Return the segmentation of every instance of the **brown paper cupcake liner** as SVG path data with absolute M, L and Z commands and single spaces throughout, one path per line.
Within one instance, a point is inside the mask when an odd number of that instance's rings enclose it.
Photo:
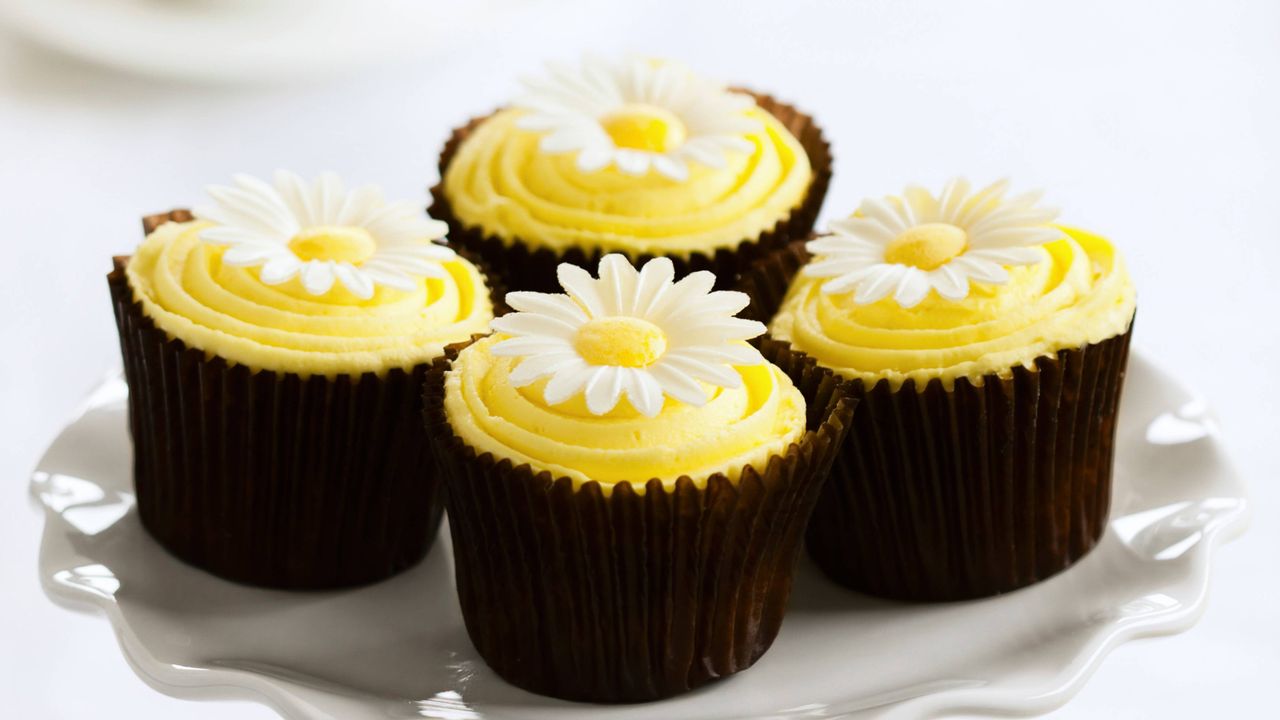
M 587 482 L 575 491 L 572 480 L 478 453 L 453 433 L 443 409 L 444 375 L 458 349 L 432 366 L 426 385 L 426 421 L 445 483 L 460 602 L 467 630 L 479 654 L 504 679 L 531 692 L 579 701 L 634 702 L 670 697 L 748 668 L 770 647 L 782 623 L 805 524 L 850 422 L 854 404 L 834 375 L 778 343 L 765 341 L 762 353 L 791 377 L 808 401 L 808 432 L 782 456 L 773 456 L 762 473 L 748 466 L 736 483 L 717 473 L 701 489 L 686 476 L 669 489 L 653 478 L 641 495 L 624 482 L 606 496 L 597 482 Z
M 959 600 L 994 595 L 1033 584 L 1069 567 L 1097 544 L 1105 528 L 1109 509 L 1116 420 L 1133 325 L 1123 335 L 1037 359 L 1034 369 L 1015 367 L 1005 376 L 993 373 L 974 381 L 960 377 L 949 392 L 935 379 L 921 393 L 910 380 L 894 392 L 884 380 L 869 388 L 860 380 L 848 384 L 859 408 L 808 528 L 806 542 L 810 555 L 832 579 L 858 591 L 889 598 L 919 601 Z M 751 295 L 755 314 L 765 322 L 777 311 L 791 278 L 808 257 L 799 242 L 772 256 L 745 275 L 739 289 Z
M 754 239 L 746 239 L 735 248 L 720 248 L 709 254 L 669 255 L 676 269 L 676 278 L 701 269 L 712 271 L 718 278 L 717 289 L 731 287 L 738 273 L 760 258 L 796 239 L 807 236 L 812 230 L 829 186 L 833 161 L 830 145 L 810 116 L 768 95 L 750 93 L 761 107 L 776 117 L 798 140 L 808 156 L 813 170 L 813 179 L 801 204 L 786 218 Z M 465 225 L 455 214 L 444 192 L 444 176 L 457 149 L 476 127 L 491 115 L 474 118 L 454 131 L 443 147 L 439 161 L 440 182 L 430 189 L 432 201 L 429 209 L 433 217 L 448 223 L 450 243 L 465 248 L 488 263 L 511 290 L 559 292 L 555 270 L 560 263 L 568 262 L 594 271 L 603 252 L 598 249 L 573 248 L 560 252 L 518 241 L 508 243 L 476 226 Z M 631 258 L 638 265 L 654 256 L 646 254 Z
M 234 365 L 171 338 L 144 314 L 124 275 L 127 258 L 116 258 L 114 271 L 108 276 L 129 389 L 129 419 L 134 448 L 134 475 L 139 516 L 144 526 L 166 549 L 187 562 L 233 581 L 284 589 L 315 589 L 357 585 L 387 578 L 415 564 L 426 554 L 435 536 L 444 507 L 421 421 L 421 387 L 430 364 L 376 374 L 303 377 Z M 180 210 L 144 219 L 147 233 L 167 221 L 188 222 L 191 213 Z

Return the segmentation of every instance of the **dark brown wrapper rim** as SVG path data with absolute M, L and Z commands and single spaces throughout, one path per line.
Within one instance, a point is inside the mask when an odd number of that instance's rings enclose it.
M 732 285 L 738 273 L 760 258 L 796 239 L 810 234 L 822 205 L 831 179 L 833 162 L 830 146 L 812 117 L 770 96 L 746 91 L 755 98 L 759 106 L 772 114 L 797 138 L 810 160 L 814 177 L 800 205 L 786 218 L 754 239 L 744 239 L 737 247 L 716 249 L 713 254 L 668 255 L 675 266 L 677 278 L 698 270 L 710 270 L 718 277 L 717 289 L 725 289 Z M 430 189 L 432 216 L 449 224 L 450 244 L 464 248 L 485 261 L 511 290 L 560 292 L 555 269 L 561 263 L 568 262 L 594 271 L 603 252 L 598 249 L 574 248 L 561 252 L 519 241 L 506 243 L 498 237 L 486 234 L 480 227 L 465 225 L 454 213 L 444 193 L 444 178 L 448 167 L 459 146 L 491 114 L 474 118 L 454 130 L 442 149 L 439 160 L 440 182 Z M 637 266 L 654 256 L 646 254 L 631 258 Z
M 461 606 L 467 630 L 479 654 L 503 679 L 532 692 L 571 700 L 616 703 L 654 700 L 682 693 L 749 667 L 770 647 L 781 625 L 806 523 L 849 424 L 855 405 L 837 377 L 777 342 L 764 341 L 761 352 L 790 376 L 809 402 L 808 432 L 782 456 L 772 456 L 763 474 L 748 466 L 737 483 L 716 474 L 700 489 L 686 476 L 669 489 L 650 479 L 642 496 L 623 482 L 607 497 L 595 481 L 574 489 L 572 480 L 478 453 L 453 433 L 443 411 L 444 374 L 461 346 L 433 365 L 426 383 L 426 423 L 444 478 Z
M 437 532 L 444 504 L 421 422 L 421 387 L 430 364 L 376 374 L 303 377 L 233 365 L 169 337 L 144 314 L 125 278 L 126 257 L 120 257 L 108 278 L 129 388 L 129 421 L 134 450 L 134 476 L 138 512 L 143 525 L 161 545 L 186 562 L 236 582 L 283 589 L 323 589 L 364 584 L 392 576 L 423 559 Z M 184 222 L 193 218 L 186 210 L 145 217 L 147 234 L 166 221 Z
M 834 580 L 852 589 L 887 598 L 916 601 L 949 601 L 991 596 L 1031 585 L 1071 566 L 1095 546 L 1105 530 L 1109 510 L 1116 424 L 1133 324 L 1122 335 L 1036 359 L 1034 369 L 1019 367 L 975 381 L 960 377 L 949 392 L 935 379 L 921 393 L 910 380 L 895 391 L 883 380 L 868 388 L 861 380 L 846 384 L 860 405 L 807 530 L 806 545 L 815 562 Z M 777 312 L 793 276 L 809 257 L 799 241 L 773 254 L 744 274 L 737 288 L 752 297 L 751 309 L 744 313 L 766 322 Z

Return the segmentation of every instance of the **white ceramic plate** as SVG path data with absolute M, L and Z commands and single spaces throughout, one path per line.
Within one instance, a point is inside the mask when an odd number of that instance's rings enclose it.
M 165 553 L 142 529 L 133 510 L 124 385 L 118 379 L 103 386 L 47 451 L 31 484 L 48 513 L 39 562 L 46 591 L 58 602 L 101 610 L 113 624 L 126 658 L 145 681 L 165 693 L 186 698 L 242 697 L 267 703 L 289 718 L 397 718 L 563 720 L 921 717 L 957 712 L 1037 713 L 1059 706 L 1080 688 L 1111 648 L 1138 636 L 1181 631 L 1192 625 L 1203 609 L 1214 548 L 1243 530 L 1247 513 L 1244 491 L 1217 441 L 1216 428 L 1203 403 L 1139 355 L 1131 361 L 1119 428 L 1113 519 L 1101 545 L 1073 569 L 1031 588 L 994 599 L 942 605 L 906 605 L 868 599 L 830 584 L 809 565 L 803 564 L 788 617 L 774 647 L 753 669 L 686 696 L 647 705 L 600 707 L 545 699 L 510 687 L 486 668 L 467 640 L 455 598 L 447 531 L 422 565 L 381 584 L 351 591 L 295 594 L 239 587 L 189 567 Z
M 469 0 L 465 2 L 434 2 L 427 0 L 0 0 L 0 19 L 32 41 L 91 62 L 144 75 L 220 82 L 276 80 L 344 71 L 378 61 L 444 52 L 470 39 L 483 38 L 496 22 L 511 20 L 510 13 L 531 4 L 530 0 Z

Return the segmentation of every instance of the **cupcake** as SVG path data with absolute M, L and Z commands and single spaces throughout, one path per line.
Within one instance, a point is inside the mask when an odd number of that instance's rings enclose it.
M 241 175 L 232 187 L 210 187 L 213 204 L 194 213 L 181 210 L 145 219 L 146 238 L 131 257 L 118 257 L 109 279 L 127 378 L 137 506 L 142 525 L 167 549 L 187 562 L 233 581 L 280 588 L 327 588 L 372 582 L 407 568 L 425 556 L 438 527 L 443 505 L 421 421 L 421 386 L 429 366 L 450 345 L 488 328 L 493 306 L 484 277 L 476 266 L 439 243 L 447 228 L 408 203 L 387 203 L 374 186 L 347 191 L 331 173 L 310 184 L 291 173 L 279 172 L 273 184 Z
M 534 693 L 581 701 L 636 702 L 672 696 L 749 667 L 769 648 L 781 625 L 806 522 L 850 421 L 852 403 L 834 375 L 772 341 L 757 349 L 743 341 L 764 332 L 763 324 L 733 317 L 747 302 L 740 292 L 712 291 L 714 276 L 699 270 L 676 282 L 673 261 L 653 258 L 638 272 L 618 253 L 603 257 L 597 279 L 575 265 L 561 264 L 557 278 L 569 294 L 511 293 L 505 299 L 516 312 L 494 321 L 495 333 L 435 362 L 426 383 L 426 423 L 445 482 L 460 603 L 467 631 L 482 658 L 504 679 Z
M 954 179 L 938 196 L 914 186 L 901 196 L 865 201 L 852 217 L 831 223 L 831 233 L 776 253 L 745 276 L 741 286 L 770 320 L 769 334 L 849 380 L 860 409 L 806 534 L 809 553 L 829 576 L 852 589 L 890 598 L 936 602 L 994 595 L 1038 582 L 1070 566 L 1098 542 L 1107 524 L 1116 420 L 1135 309 L 1135 292 L 1120 256 L 1108 240 L 1083 230 L 1050 224 L 1058 213 L 1037 205 L 1037 193 L 1008 197 L 1004 181 L 971 193 L 968 182 Z
M 700 77 L 677 63 L 639 59 L 612 61 L 588 58 L 578 67 L 551 66 L 548 76 L 526 81 L 526 93 L 508 107 L 457 128 L 440 154 L 441 183 L 432 189 L 433 213 L 449 223 L 452 242 L 480 255 L 511 289 L 556 292 L 555 269 L 562 261 L 592 269 L 604 253 L 621 253 L 637 263 L 650 257 L 669 257 L 679 278 L 699 268 L 715 272 L 723 286 L 754 259 L 810 233 L 832 173 L 830 149 L 810 117 L 768 96 L 730 89 Z

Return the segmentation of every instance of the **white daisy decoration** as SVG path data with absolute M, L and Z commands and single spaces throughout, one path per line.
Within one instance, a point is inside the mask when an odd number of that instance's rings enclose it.
M 516 121 L 521 128 L 542 133 L 539 148 L 546 153 L 576 153 L 576 166 L 588 173 L 612 166 L 630 175 L 644 175 L 652 169 L 676 182 L 688 178 L 690 161 L 712 168 L 725 168 L 727 152 L 749 153 L 754 145 L 746 136 L 762 126 L 744 112 L 755 105 L 754 98 L 695 75 L 681 64 L 635 58 L 614 61 L 586 58 L 579 66 L 548 64 L 549 76 L 523 80 L 527 92 L 514 105 L 528 112 Z
M 1061 231 L 1049 225 L 1057 216 L 1057 210 L 1037 206 L 1041 193 L 1034 192 L 1007 198 L 1008 181 L 1001 180 L 973 193 L 967 180 L 959 178 L 949 181 L 938 198 L 918 186 L 907 187 L 902 197 L 864 200 L 854 217 L 830 222 L 830 235 L 808 242 L 805 248 L 817 258 L 803 269 L 809 276 L 834 278 L 822 285 L 823 292 L 834 294 L 853 293 L 856 304 L 869 304 L 891 295 L 900 306 L 911 309 L 932 291 L 955 302 L 968 296 L 971 282 L 1002 284 L 1009 280 L 1008 267 L 1037 264 L 1047 256 L 1039 245 L 1065 237 Z
M 199 234 L 203 241 L 230 247 L 222 254 L 222 262 L 235 267 L 261 267 L 260 278 L 267 285 L 283 284 L 298 275 L 307 293 L 323 296 L 338 282 L 360 299 L 372 298 L 376 284 L 411 292 L 423 277 L 445 277 L 447 272 L 439 263 L 454 258 L 453 250 L 433 242 L 444 238 L 448 225 L 425 216 L 415 204 L 407 202 L 388 203 L 376 186 L 362 186 L 348 192 L 336 174 L 324 173 L 310 185 L 293 172 L 277 171 L 272 184 L 247 175 L 234 176 L 234 186 L 211 186 L 206 189 L 215 204 L 194 209 L 195 217 L 217 223 Z
M 764 362 L 758 351 L 744 341 L 764 333 L 764 324 L 733 316 L 750 302 L 745 293 L 712 290 L 716 277 L 708 271 L 695 272 L 674 283 L 674 266 L 668 258 L 650 259 L 638 272 L 622 254 L 609 254 L 600 259 L 598 280 L 582 268 L 566 263 L 558 266 L 558 279 L 567 294 L 512 292 L 505 297 L 508 305 L 517 311 L 491 321 L 493 330 L 512 336 L 493 345 L 493 355 L 522 358 L 509 377 L 514 386 L 523 387 L 549 376 L 543 395 L 548 405 L 560 404 L 581 392 L 591 413 L 602 416 L 614 409 L 624 395 L 636 410 L 649 418 L 658 415 L 664 404 L 664 396 L 699 407 L 710 399 L 703 383 L 724 388 L 739 388 L 743 381 L 733 365 L 754 365 Z

